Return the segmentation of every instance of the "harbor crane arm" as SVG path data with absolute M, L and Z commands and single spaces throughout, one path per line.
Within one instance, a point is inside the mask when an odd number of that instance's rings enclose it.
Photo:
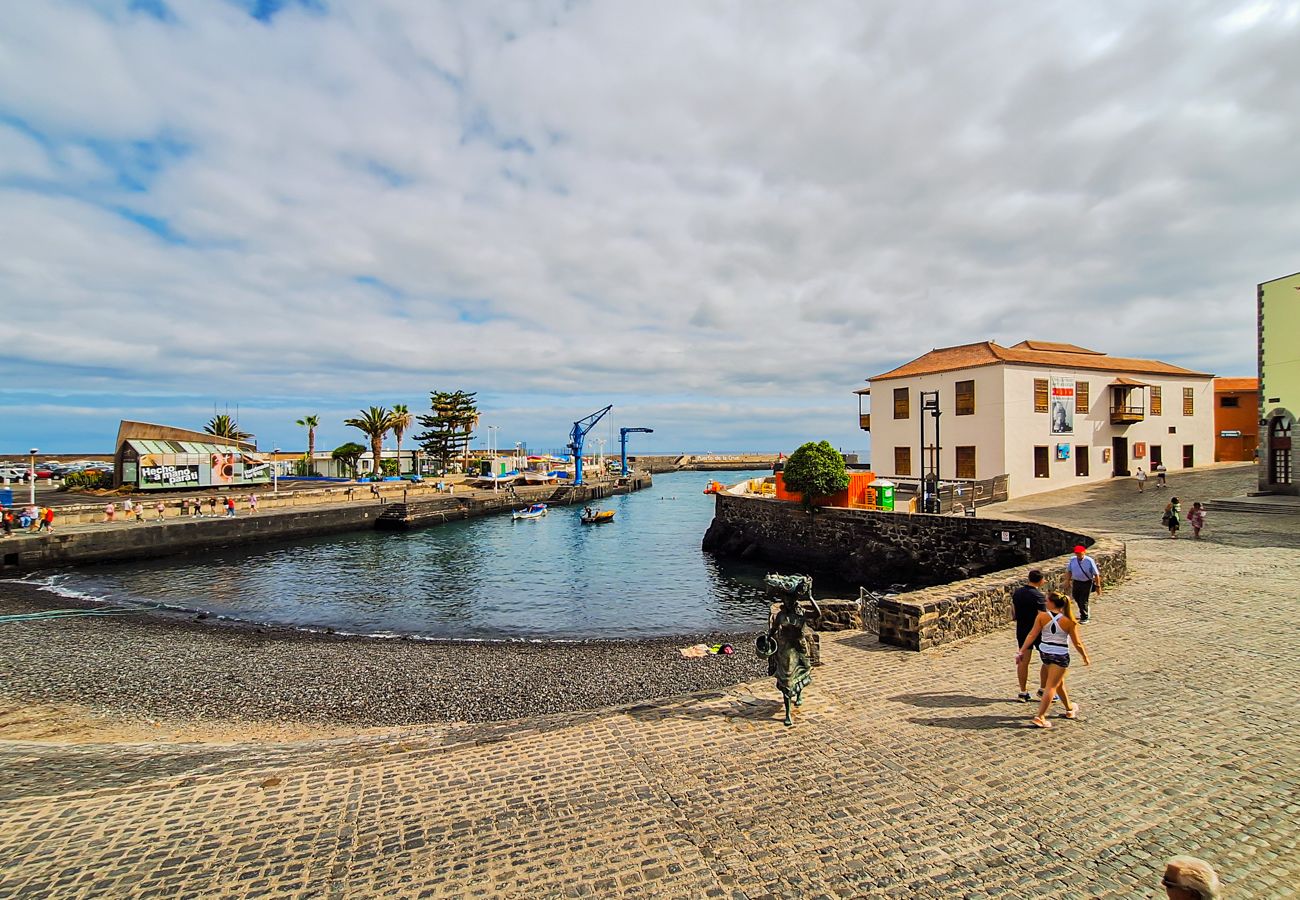
M 629 474 L 627 455 L 627 435 L 630 433 L 653 433 L 653 429 L 642 427 L 637 427 L 633 428 L 620 428 L 621 462 L 621 475 L 625 476 Z
M 584 418 L 574 422 L 570 437 L 568 448 L 573 454 L 575 459 L 575 485 L 583 483 L 583 467 L 582 458 L 584 441 L 587 434 L 612 408 L 612 404 Z

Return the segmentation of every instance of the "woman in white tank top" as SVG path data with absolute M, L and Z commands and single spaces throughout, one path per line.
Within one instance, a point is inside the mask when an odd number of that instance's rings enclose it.
M 1054 696 L 1059 696 L 1065 707 L 1064 718 L 1076 719 L 1078 706 L 1070 702 L 1065 686 L 1065 679 L 1070 661 L 1069 644 L 1073 643 L 1085 665 L 1090 665 L 1090 658 L 1082 642 L 1078 624 L 1070 617 L 1069 598 L 1053 590 L 1047 594 L 1047 611 L 1039 613 L 1033 627 L 1016 656 L 1017 663 L 1028 653 L 1038 638 L 1040 655 L 1046 677 L 1039 710 L 1031 722 L 1036 728 L 1052 728 L 1047 716 Z

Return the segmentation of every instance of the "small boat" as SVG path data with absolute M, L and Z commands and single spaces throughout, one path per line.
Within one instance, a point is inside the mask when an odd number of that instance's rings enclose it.
M 534 485 L 539 485 L 555 483 L 559 477 L 549 472 L 528 469 L 521 473 L 524 480 L 527 484 Z
M 595 510 L 588 508 L 583 511 L 581 520 L 583 524 L 601 524 L 614 521 L 615 510 Z
M 717 481 L 712 481 L 703 489 L 703 493 L 707 495 L 723 492 L 726 490 L 724 485 Z
M 512 513 L 512 520 L 521 520 L 541 518 L 547 514 L 548 509 L 546 503 L 537 503 L 531 505 L 525 509 L 517 510 Z

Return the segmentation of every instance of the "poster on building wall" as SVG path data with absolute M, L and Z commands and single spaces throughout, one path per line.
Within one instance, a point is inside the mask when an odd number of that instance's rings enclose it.
M 1055 435 L 1069 435 L 1074 433 L 1075 383 L 1073 378 L 1052 376 L 1050 380 L 1050 434 Z
M 200 486 L 200 467 L 196 465 L 152 464 L 142 464 L 139 468 L 139 488 L 160 487 L 181 487 Z

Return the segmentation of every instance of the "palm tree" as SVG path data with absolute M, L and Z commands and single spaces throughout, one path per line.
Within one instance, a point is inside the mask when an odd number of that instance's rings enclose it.
M 312 414 L 296 420 L 296 425 L 308 428 L 308 442 L 307 461 L 308 475 L 314 467 L 315 431 L 319 424 L 319 419 L 318 415 Z
M 344 425 L 359 429 L 369 438 L 373 459 L 374 473 L 381 473 L 381 460 L 384 435 L 392 428 L 392 412 L 383 406 L 377 407 L 372 406 L 366 410 L 361 410 L 359 417 L 349 418 L 344 421 Z
M 253 436 L 240 430 L 237 423 L 227 414 L 217 414 L 204 427 L 204 431 L 209 434 L 235 441 L 247 441 Z
M 395 404 L 391 416 L 391 428 L 395 437 L 398 462 L 398 472 L 400 476 L 402 438 L 404 434 L 414 423 L 414 418 L 405 404 Z

